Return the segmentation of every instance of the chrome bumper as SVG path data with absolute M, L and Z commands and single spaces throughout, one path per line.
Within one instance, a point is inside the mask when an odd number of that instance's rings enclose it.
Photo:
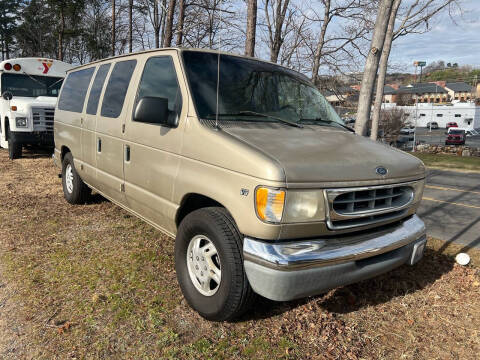
M 418 216 L 414 215 L 395 227 L 386 229 L 373 233 L 369 233 L 348 237 L 321 239 L 275 243 L 245 238 L 243 248 L 245 270 L 252 288 L 261 295 L 274 300 L 287 300 L 316 294 L 329 289 L 371 277 L 390 270 L 405 263 L 413 264 L 418 261 L 421 257 L 426 239 L 424 223 Z M 416 252 L 420 243 L 420 257 Z

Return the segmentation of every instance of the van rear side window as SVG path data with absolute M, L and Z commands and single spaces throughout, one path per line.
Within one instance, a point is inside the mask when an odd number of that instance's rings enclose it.
M 58 108 L 62 110 L 81 113 L 83 109 L 85 98 L 91 78 L 95 68 L 91 68 L 85 69 L 69 73 L 65 81 L 58 103 Z
M 103 98 L 101 112 L 101 116 L 116 118 L 119 116 L 122 110 L 126 93 L 130 84 L 130 80 L 136 65 L 137 60 L 128 60 L 126 61 L 122 61 L 115 64 L 109 79 Z
M 88 114 L 95 115 L 97 112 L 98 105 L 101 92 L 108 72 L 111 64 L 104 64 L 99 67 L 97 72 L 91 89 L 87 105 L 86 113 Z

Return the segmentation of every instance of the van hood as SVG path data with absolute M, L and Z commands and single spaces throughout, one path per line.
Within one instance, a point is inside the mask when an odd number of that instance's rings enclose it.
M 425 168 L 422 162 L 416 158 L 404 152 L 347 131 L 325 126 L 307 125 L 303 128 L 294 128 L 284 124 L 258 123 L 245 126 L 221 126 L 222 130 L 241 141 L 261 151 L 279 163 L 284 171 L 287 184 L 298 183 L 330 183 L 334 186 L 339 183 L 358 184 L 367 182 L 372 184 L 419 179 L 425 177 Z M 387 169 L 386 175 L 379 175 L 376 170 L 379 166 Z

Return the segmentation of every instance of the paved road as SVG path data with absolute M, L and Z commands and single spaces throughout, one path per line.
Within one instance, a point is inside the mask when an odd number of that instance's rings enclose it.
M 480 249 L 480 173 L 464 173 L 440 170 L 429 170 L 427 176 L 427 184 L 424 192 L 424 196 L 420 207 L 418 213 L 425 222 L 427 227 L 427 233 L 436 238 L 465 245 L 466 247 L 470 248 L 474 247 Z

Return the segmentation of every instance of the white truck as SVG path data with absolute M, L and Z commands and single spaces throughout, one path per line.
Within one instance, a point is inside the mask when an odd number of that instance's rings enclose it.
M 58 94 L 67 70 L 72 69 L 72 65 L 61 61 L 41 58 L 19 58 L 10 59 L 0 62 L 0 147 L 8 148 L 10 159 L 20 158 L 22 154 L 23 145 L 32 145 L 53 147 L 54 143 L 53 131 L 54 111 Z

